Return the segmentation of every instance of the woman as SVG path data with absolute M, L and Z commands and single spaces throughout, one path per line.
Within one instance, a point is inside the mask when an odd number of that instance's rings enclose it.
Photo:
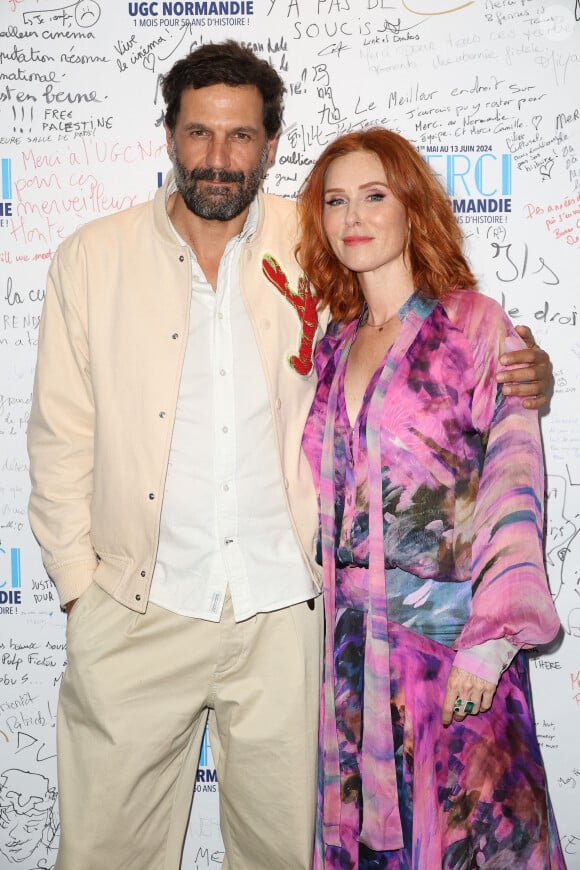
M 501 347 L 519 340 L 498 304 L 474 291 L 475 280 L 461 252 L 461 235 L 447 198 L 422 158 L 404 138 L 380 128 L 346 135 L 325 149 L 304 185 L 300 202 L 302 240 L 297 255 L 333 319 L 317 350 L 318 388 L 304 436 L 304 446 L 320 489 L 321 539 L 327 629 L 322 707 L 320 811 L 316 868 L 503 868 L 564 868 L 530 709 L 527 667 L 520 649 L 551 641 L 560 629 L 542 565 L 542 459 L 537 416 L 495 387 Z

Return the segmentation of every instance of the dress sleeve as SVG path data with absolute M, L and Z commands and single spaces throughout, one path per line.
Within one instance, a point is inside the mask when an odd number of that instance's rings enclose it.
M 524 408 L 520 398 L 504 396 L 495 381 L 501 351 L 523 345 L 498 304 L 479 296 L 476 313 L 469 324 L 470 339 L 473 347 L 475 383 L 472 411 L 474 427 L 480 432 L 485 448 L 485 452 L 473 518 L 472 563 L 472 612 L 454 647 L 459 650 L 469 648 L 493 639 L 504 638 L 517 649 L 550 642 L 559 630 L 560 624 L 551 596 L 543 563 L 543 516 L 544 470 L 538 414 Z
M 501 675 L 510 665 L 518 649 L 504 638 L 497 638 L 457 652 L 454 661 L 454 665 L 491 683 L 497 685 Z

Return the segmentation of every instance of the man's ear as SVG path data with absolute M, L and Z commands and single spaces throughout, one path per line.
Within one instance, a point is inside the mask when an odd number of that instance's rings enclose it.
M 166 122 L 164 122 L 165 131 L 166 139 L 166 146 L 167 154 L 171 160 L 172 155 L 173 135 Z
M 276 154 L 280 136 L 280 131 L 273 138 L 268 140 L 267 144 L 268 148 L 268 153 L 266 167 L 265 166 L 266 171 L 270 169 L 274 164 L 276 159 Z

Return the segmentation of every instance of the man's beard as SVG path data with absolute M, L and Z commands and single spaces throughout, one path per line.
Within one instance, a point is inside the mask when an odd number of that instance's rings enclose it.
M 268 145 L 264 146 L 258 165 L 246 175 L 243 171 L 233 172 L 203 168 L 189 170 L 181 163 L 176 153 L 174 140 L 171 149 L 171 158 L 173 166 L 176 186 L 188 209 L 197 216 L 207 220 L 229 221 L 241 214 L 250 204 L 256 196 L 265 174 L 268 156 Z M 212 185 L 207 182 L 227 182 L 236 186 L 232 189 L 221 184 Z M 201 186 L 198 182 L 206 182 Z

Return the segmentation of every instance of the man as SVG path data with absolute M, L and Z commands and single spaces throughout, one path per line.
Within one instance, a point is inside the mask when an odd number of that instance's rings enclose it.
M 220 789 L 220 817 L 228 870 L 299 870 L 310 867 L 313 836 L 321 627 L 318 573 L 313 560 L 317 521 L 316 499 L 300 443 L 314 388 L 312 352 L 317 327 L 315 300 L 292 255 L 297 233 L 292 203 L 260 193 L 261 180 L 273 160 L 281 126 L 283 82 L 271 66 L 235 43 L 205 45 L 174 65 L 163 81 L 167 146 L 174 170 L 152 202 L 85 226 L 62 245 L 51 267 L 42 324 L 29 441 L 33 487 L 29 515 L 48 570 L 70 615 L 67 626 L 68 666 L 61 690 L 58 729 L 61 835 L 58 870 L 173 870 L 178 869 L 204 726 L 208 718 Z M 546 354 L 523 351 L 512 362 L 537 360 L 546 375 Z M 514 388 L 530 396 L 547 389 L 530 384 Z M 518 378 L 536 381 L 536 371 L 525 366 Z

